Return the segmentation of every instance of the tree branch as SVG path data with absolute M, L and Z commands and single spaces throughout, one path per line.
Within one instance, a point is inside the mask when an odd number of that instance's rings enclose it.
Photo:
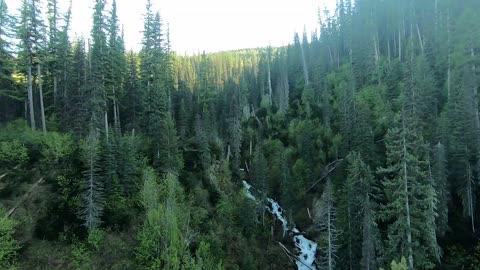
M 320 178 L 311 186 L 304 192 L 307 193 L 312 189 L 326 177 L 334 170 L 335 170 L 338 165 L 344 160 L 342 159 L 338 159 L 325 166 L 324 172 Z M 329 167 L 333 165 L 333 167 L 329 168 Z
M 297 256 L 291 252 L 280 242 L 278 242 L 278 243 L 284 252 L 290 260 L 291 261 L 294 263 L 295 262 L 299 262 L 309 269 L 314 270 L 316 270 L 315 269 L 306 264 L 299 259 L 298 256 Z
M 34 189 L 43 181 L 45 177 L 41 177 L 38 181 L 33 184 L 30 188 L 24 195 L 22 198 L 13 208 L 9 210 L 5 216 L 7 218 L 11 216 L 14 212 L 22 203 L 26 201 Z

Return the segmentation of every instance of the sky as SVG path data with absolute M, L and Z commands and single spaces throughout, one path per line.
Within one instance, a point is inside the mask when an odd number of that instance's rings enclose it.
M 304 27 L 309 33 L 319 28 L 317 13 L 318 8 L 326 7 L 330 9 L 335 5 L 335 0 L 152 0 L 153 11 L 159 11 L 165 26 L 168 24 L 170 28 L 170 37 L 172 49 L 181 54 L 191 54 L 205 51 L 210 52 L 269 46 L 281 46 L 291 43 L 295 32 L 303 33 Z M 143 16 L 145 12 L 146 0 L 117 0 L 117 7 L 120 24 L 124 26 L 126 49 L 140 50 L 141 46 L 143 23 Z M 91 29 L 94 0 L 73 0 L 72 10 L 71 35 L 83 35 L 88 38 Z M 18 9 L 22 0 L 7 0 L 7 4 L 11 13 L 18 14 Z M 61 11 L 66 9 L 70 0 L 58 0 Z M 107 0 L 107 8 L 109 11 L 112 0 Z M 46 0 L 42 3 L 46 6 Z

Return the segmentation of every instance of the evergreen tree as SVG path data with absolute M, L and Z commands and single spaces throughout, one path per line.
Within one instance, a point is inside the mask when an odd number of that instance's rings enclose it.
M 179 173 L 183 167 L 183 158 L 179 148 L 179 141 L 176 130 L 175 123 L 169 112 L 167 115 L 162 121 L 162 129 L 161 127 L 162 133 L 159 139 L 160 146 L 159 149 L 159 157 L 157 161 L 157 165 L 162 173 Z
M 7 116 L 7 111 L 3 110 L 3 108 L 11 107 L 9 103 L 5 97 L 9 97 L 13 100 L 18 99 L 17 95 L 15 95 L 14 87 L 14 83 L 12 78 L 12 74 L 14 69 L 14 59 L 12 55 L 13 44 L 12 43 L 12 39 L 14 36 L 14 27 L 15 21 L 14 17 L 9 14 L 8 8 L 5 0 L 0 0 L 0 96 L 4 97 L 0 103 L 0 107 L 2 108 L 2 112 Z
M 252 168 L 252 182 L 257 189 L 265 196 L 267 195 L 269 189 L 268 185 L 267 172 L 267 165 L 268 167 L 267 161 L 263 153 L 261 145 L 256 145 L 255 151 L 253 155 Z
M 108 66 L 107 67 L 108 61 L 108 51 L 106 35 L 106 29 L 107 25 L 104 13 L 105 5 L 105 0 L 96 0 L 94 10 L 92 32 L 91 30 L 92 44 L 88 51 L 89 64 L 88 71 L 89 77 L 88 83 L 89 99 L 89 112 L 96 115 L 94 118 L 97 122 L 93 124 L 98 128 L 103 130 L 108 139 L 108 117 L 106 109 L 106 101 L 105 76 Z
M 161 158 L 160 155 L 161 141 L 158 139 L 162 137 L 162 126 L 167 117 L 168 105 L 168 98 L 165 86 L 165 76 L 164 62 L 165 52 L 163 46 L 163 40 L 162 25 L 159 13 L 153 14 L 151 8 L 151 2 L 147 1 L 145 20 L 142 44 L 142 49 L 140 53 L 140 73 L 145 91 L 144 111 L 143 115 L 144 119 L 144 126 L 148 135 L 153 139 L 154 151 L 153 155 L 154 163 L 158 165 Z
M 347 157 L 348 164 L 347 173 L 348 171 L 347 181 L 345 185 L 345 196 L 347 203 L 346 207 L 347 209 L 347 225 L 344 232 L 346 240 L 348 253 L 351 261 L 350 268 L 358 268 L 360 263 L 362 269 L 378 269 L 382 248 L 380 238 L 380 232 L 377 225 L 377 211 L 378 213 L 377 197 L 378 191 L 374 184 L 374 177 L 369 167 L 362 159 L 360 154 L 356 152 L 351 152 Z
M 69 66 L 67 71 L 70 75 L 68 81 L 69 88 L 68 93 L 63 90 L 62 100 L 63 104 L 61 122 L 66 129 L 74 133 L 84 135 L 89 133 L 85 129 L 85 123 L 89 123 L 89 108 L 88 108 L 90 96 L 88 90 L 88 71 L 87 73 L 88 65 L 84 39 L 79 38 L 73 42 L 72 46 L 71 61 L 71 65 Z M 68 109 L 68 113 L 66 113 L 67 107 Z M 63 83 L 67 84 L 64 80 Z
M 71 22 L 72 3 L 71 1 L 68 10 L 63 16 L 63 26 L 61 27 L 57 26 L 55 33 L 56 33 L 55 38 L 56 43 L 51 44 L 51 47 L 54 48 L 56 56 L 53 59 L 54 68 L 52 72 L 53 80 L 54 104 L 57 112 L 60 112 L 60 120 L 68 122 L 68 116 L 71 108 L 69 104 L 71 96 L 71 88 L 79 87 L 77 81 L 77 85 L 73 85 L 69 77 L 73 73 L 86 73 L 85 67 L 79 70 L 73 67 L 73 49 L 69 37 L 70 26 Z M 83 66 L 86 58 L 83 55 Z M 78 64 L 79 59 L 76 60 Z M 75 96 L 75 89 L 74 91 L 73 90 Z M 77 70 L 73 72 L 72 70 Z
M 332 182 L 328 179 L 324 190 L 320 199 L 315 202 L 314 207 L 315 224 L 320 233 L 319 240 L 319 244 L 321 252 L 321 255 L 324 259 L 320 262 L 324 269 L 333 270 L 336 264 L 336 254 L 338 247 L 338 238 L 339 232 L 336 227 L 336 210 Z
M 120 127 L 120 114 L 119 97 L 123 94 L 124 78 L 126 71 L 126 64 L 125 51 L 123 37 L 119 32 L 116 1 L 113 1 L 108 24 L 108 59 L 109 61 L 105 76 L 106 90 L 108 94 L 107 94 L 112 101 L 114 124 L 116 127 Z
M 31 127 L 34 131 L 36 128 L 33 94 L 33 81 L 32 68 L 36 65 L 40 65 L 42 50 L 44 46 L 44 25 L 41 19 L 40 2 L 39 0 L 23 0 L 21 10 L 20 19 L 18 23 L 18 39 L 20 40 L 19 47 L 19 56 L 22 60 L 22 70 L 26 73 L 27 79 L 27 88 L 29 108 L 28 108 Z M 43 123 L 45 122 L 44 117 L 42 117 Z
M 125 86 L 125 93 L 120 102 L 123 106 L 121 108 L 127 112 L 122 118 L 124 122 L 124 129 L 129 130 L 138 129 L 140 126 L 141 115 L 142 111 L 143 97 L 144 92 L 141 89 L 138 73 L 138 60 L 136 56 L 133 51 L 130 51 L 127 56 L 126 63 L 127 61 L 127 66 Z
M 202 120 L 201 116 L 197 114 L 195 117 L 194 124 L 194 128 L 195 136 L 194 140 L 197 147 L 200 155 L 199 159 L 204 171 L 208 169 L 212 159 L 209 147 L 209 141 L 208 141 L 204 125 L 204 121 Z
M 450 188 L 447 179 L 448 174 L 447 167 L 446 153 L 444 145 L 440 141 L 434 146 L 433 157 L 433 166 L 432 170 L 435 181 L 435 189 L 437 193 L 438 203 L 436 207 L 438 212 L 438 215 L 436 219 L 437 231 L 438 235 L 444 236 L 448 228 L 448 219 L 450 196 Z
M 103 184 L 100 173 L 100 163 L 101 149 L 98 131 L 95 127 L 96 120 L 95 118 L 95 114 L 92 113 L 92 117 L 90 120 L 90 131 L 88 136 L 83 145 L 84 165 L 86 169 L 83 174 L 85 178 L 82 188 L 83 188 L 82 197 L 81 208 L 79 213 L 81 218 L 84 222 L 85 227 L 90 231 L 98 227 L 101 222 L 101 218 L 105 202 L 104 203 L 103 188 Z
M 385 197 L 381 218 L 388 224 L 388 238 L 386 251 L 392 259 L 399 255 L 407 256 L 409 269 L 420 268 L 429 269 L 435 266 L 435 260 L 439 260 L 440 253 L 435 234 L 435 225 L 434 220 L 436 213 L 436 209 L 431 209 L 432 202 L 437 200 L 434 188 L 428 178 L 428 170 L 427 163 L 429 158 L 424 155 L 422 139 L 410 125 L 404 114 L 396 119 L 397 126 L 389 129 L 385 138 L 387 161 L 386 167 L 379 169 L 378 172 L 385 175 L 383 186 Z
M 60 72 L 59 67 L 59 63 L 61 60 L 61 45 L 60 36 L 60 31 L 59 26 L 60 16 L 58 8 L 58 4 L 57 0 L 48 0 L 48 32 L 49 36 L 48 45 L 48 67 L 53 78 L 53 93 L 54 105 L 58 104 L 57 103 L 58 97 L 58 76 Z
M 186 205 L 183 191 L 174 175 L 168 173 L 162 182 L 163 189 L 157 182 L 155 174 L 152 170 L 146 170 L 144 174 L 143 202 L 146 212 L 146 217 L 145 222 L 138 236 L 140 244 L 136 254 L 137 259 L 140 264 L 147 268 L 184 269 L 185 264 L 190 260 L 190 255 L 188 254 L 191 234 L 189 236 L 189 215 L 188 206 Z

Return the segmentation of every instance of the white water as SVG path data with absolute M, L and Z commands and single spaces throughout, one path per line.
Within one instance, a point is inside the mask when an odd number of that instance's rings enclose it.
M 283 214 L 283 210 L 277 202 L 271 198 L 267 198 L 267 202 L 270 204 L 266 206 L 267 211 L 268 211 L 278 219 L 282 224 L 283 229 L 284 233 L 290 231 L 294 235 L 293 238 L 295 245 L 299 251 L 298 257 L 296 262 L 298 270 L 318 270 L 314 264 L 315 260 L 315 256 L 317 248 L 317 244 L 313 241 L 308 239 L 300 233 L 300 231 L 296 228 L 289 229 L 288 222 Z M 253 200 L 256 200 L 255 196 L 251 193 L 252 186 L 245 181 L 242 182 L 246 190 L 247 197 Z

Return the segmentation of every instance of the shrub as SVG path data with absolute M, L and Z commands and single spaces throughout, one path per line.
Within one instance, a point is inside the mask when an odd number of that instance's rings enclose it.
M 16 223 L 13 219 L 6 217 L 3 209 L 0 213 L 0 269 L 14 269 L 15 260 L 19 246 L 18 242 L 13 238 Z
M 27 163 L 28 159 L 28 153 L 27 149 L 24 144 L 17 140 L 8 141 L 0 142 L 0 164 L 14 165 Z
M 50 165 L 54 165 L 59 163 L 63 159 L 69 156 L 73 152 L 74 148 L 74 143 L 72 137 L 68 134 L 62 134 L 55 132 L 50 132 L 43 136 L 41 151 L 41 154 L 44 162 Z

